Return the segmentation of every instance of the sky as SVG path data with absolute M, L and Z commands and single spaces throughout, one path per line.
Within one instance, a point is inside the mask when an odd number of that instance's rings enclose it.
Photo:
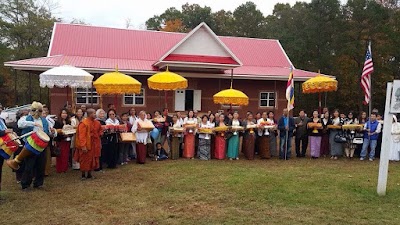
M 180 10 L 182 5 L 186 3 L 193 4 L 198 4 L 201 6 L 208 6 L 212 8 L 213 12 L 223 9 L 232 11 L 249 0 L 139 0 L 68 0 L 54 0 L 54 3 L 58 3 L 58 7 L 54 10 L 57 17 L 63 18 L 64 21 L 69 22 L 75 19 L 81 20 L 92 25 L 109 27 L 122 28 L 126 28 L 126 21 L 130 19 L 131 28 L 138 29 L 145 29 L 145 21 L 155 15 L 161 15 L 168 7 L 175 7 Z M 262 12 L 264 16 L 272 14 L 275 3 L 290 3 L 292 6 L 297 0 L 252 0 Z M 311 2 L 311 0 L 304 0 L 304 2 Z

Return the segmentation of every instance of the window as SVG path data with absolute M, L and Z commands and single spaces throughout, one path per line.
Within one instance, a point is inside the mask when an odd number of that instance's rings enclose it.
M 96 91 L 95 88 L 77 88 L 75 92 L 76 94 L 76 103 L 79 104 L 91 104 L 92 102 L 92 94 L 93 96 L 93 104 L 98 104 L 98 96 Z M 93 95 L 92 93 L 93 90 Z
M 143 106 L 145 103 L 145 92 L 144 88 L 141 88 L 141 90 L 140 94 L 125 94 L 124 97 L 124 105 L 138 105 Z
M 273 92 L 260 92 L 260 101 L 259 106 L 262 107 L 274 107 L 276 103 L 276 94 Z

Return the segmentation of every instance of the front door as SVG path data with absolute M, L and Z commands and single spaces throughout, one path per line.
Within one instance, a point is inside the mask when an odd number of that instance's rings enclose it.
M 184 111 L 195 110 L 200 111 L 201 109 L 201 90 L 176 90 L 175 93 L 175 111 Z

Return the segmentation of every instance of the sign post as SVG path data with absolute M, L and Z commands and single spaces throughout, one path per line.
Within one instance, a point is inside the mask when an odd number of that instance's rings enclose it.
M 379 170 L 377 189 L 377 193 L 380 197 L 386 195 L 387 180 L 388 176 L 389 157 L 390 153 L 391 135 L 392 120 L 393 120 L 392 114 L 390 113 L 391 109 L 391 98 L 393 87 L 393 83 L 389 82 L 387 84 L 386 101 L 385 105 L 384 124 L 383 129 L 382 148 L 380 157 Z

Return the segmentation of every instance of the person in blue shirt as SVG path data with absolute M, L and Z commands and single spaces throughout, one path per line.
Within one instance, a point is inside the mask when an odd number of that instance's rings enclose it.
M 285 109 L 287 108 L 283 109 L 283 116 L 279 119 L 278 123 L 278 127 L 280 135 L 280 151 L 279 155 L 280 159 L 284 159 L 286 160 L 290 159 L 291 153 L 291 143 L 293 135 L 293 130 L 295 129 L 294 118 L 290 116 L 287 109 Z
M 361 161 L 365 160 L 368 151 L 368 147 L 370 147 L 369 161 L 373 161 L 375 156 L 375 151 L 377 144 L 378 138 L 381 131 L 381 125 L 377 120 L 377 114 L 373 112 L 372 114 L 371 112 L 370 120 L 364 124 L 364 139 L 362 149 L 360 156 Z

